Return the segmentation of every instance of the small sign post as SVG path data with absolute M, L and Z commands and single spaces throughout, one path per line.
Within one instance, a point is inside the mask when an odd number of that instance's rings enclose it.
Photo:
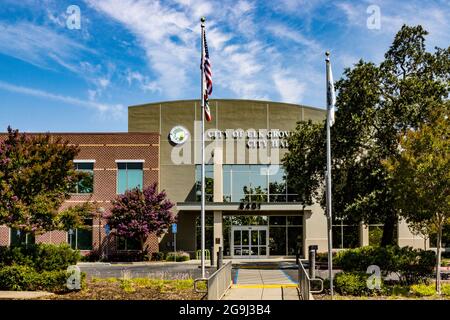
M 174 257 L 175 263 L 176 261 L 177 256 L 176 245 L 176 240 L 177 228 L 177 224 L 175 223 L 173 224 L 172 225 L 172 231 L 174 239 L 174 252 L 175 256 Z
M 110 224 L 105 224 L 104 228 L 105 230 L 106 238 L 107 242 L 106 249 L 106 256 L 108 260 L 109 252 L 108 253 L 109 246 L 109 235 L 111 231 L 111 229 L 109 225 Z

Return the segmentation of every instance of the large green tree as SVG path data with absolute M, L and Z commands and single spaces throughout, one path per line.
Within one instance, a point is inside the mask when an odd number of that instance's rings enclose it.
M 83 174 L 74 170 L 73 159 L 79 153 L 79 148 L 47 134 L 39 135 L 30 135 L 21 133 L 9 127 L 7 135 L 0 143 L 0 225 L 5 225 L 23 231 L 22 234 L 29 233 L 40 233 L 57 229 L 67 230 L 82 225 L 84 216 L 88 215 L 91 210 L 91 206 L 87 204 L 71 207 L 65 210 L 59 210 L 64 201 L 70 197 L 70 190 L 72 185 L 83 178 Z
M 395 158 L 390 159 L 384 163 L 392 177 L 391 181 L 396 201 L 397 208 L 401 210 L 401 214 L 413 229 L 421 229 L 424 233 L 437 231 L 437 244 L 436 291 L 441 292 L 439 267 L 441 263 L 441 252 L 443 228 L 450 223 L 450 121 L 449 117 L 450 103 L 445 104 L 437 106 L 433 113 L 435 116 L 433 120 L 424 122 L 417 130 L 411 129 L 400 136 L 401 153 Z
M 394 204 L 394 196 L 387 170 L 383 165 L 383 161 L 399 154 L 397 135 L 410 128 L 416 128 L 430 117 L 430 111 L 436 103 L 441 103 L 448 98 L 450 71 L 450 48 L 444 49 L 436 48 L 434 53 L 427 52 L 425 46 L 426 31 L 420 26 L 411 27 L 403 26 L 396 36 L 383 61 L 379 65 L 369 62 L 360 61 L 351 68 L 344 69 L 343 77 L 335 83 L 338 94 L 336 104 L 336 122 L 331 129 L 333 198 L 333 211 L 335 215 L 354 221 L 384 224 L 381 245 L 394 244 L 395 227 L 398 220 L 398 209 Z M 318 201 L 325 206 L 324 178 L 326 158 L 325 150 L 325 122 L 317 123 L 310 122 L 299 122 L 294 133 L 289 139 L 289 151 L 283 159 L 289 177 L 290 183 L 299 194 L 305 205 Z

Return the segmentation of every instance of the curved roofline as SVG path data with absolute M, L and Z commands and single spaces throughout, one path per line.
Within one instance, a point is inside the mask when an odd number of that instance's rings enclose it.
M 249 101 L 261 103 L 271 103 L 282 104 L 291 106 L 300 107 L 306 108 L 319 111 L 326 111 L 326 109 L 324 108 L 315 107 L 304 105 L 290 103 L 273 101 L 266 100 L 244 99 L 230 99 L 226 98 L 228 99 L 211 99 L 209 100 L 210 102 L 215 101 Z M 142 107 L 144 106 L 161 104 L 165 103 L 186 102 L 190 102 L 199 101 L 199 99 L 182 99 L 178 100 L 175 100 L 163 101 L 146 103 L 135 105 L 128 106 L 128 108 L 138 107 Z

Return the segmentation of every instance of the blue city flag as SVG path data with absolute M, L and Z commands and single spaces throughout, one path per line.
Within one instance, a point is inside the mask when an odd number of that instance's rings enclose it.
M 175 223 L 173 224 L 172 225 L 172 233 L 175 234 L 177 233 L 177 224 Z

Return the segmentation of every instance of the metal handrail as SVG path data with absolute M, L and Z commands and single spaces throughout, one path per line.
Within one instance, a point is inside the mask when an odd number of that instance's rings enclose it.
M 194 291 L 198 293 L 207 293 L 207 300 L 220 300 L 228 289 L 231 287 L 232 283 L 231 270 L 232 272 L 232 261 L 229 261 L 222 266 L 222 267 L 215 271 L 212 275 L 207 278 L 199 278 L 194 280 Z M 206 282 L 207 287 L 206 291 L 198 289 L 197 284 L 200 282 Z
M 299 263 L 299 289 L 302 300 L 311 300 L 311 294 L 314 293 L 318 293 L 322 292 L 324 287 L 323 284 L 323 280 L 319 278 L 310 279 L 309 275 L 305 268 L 304 268 L 303 264 L 300 260 Z M 312 281 L 316 281 L 320 282 L 321 285 L 320 290 L 311 290 L 311 283 Z

